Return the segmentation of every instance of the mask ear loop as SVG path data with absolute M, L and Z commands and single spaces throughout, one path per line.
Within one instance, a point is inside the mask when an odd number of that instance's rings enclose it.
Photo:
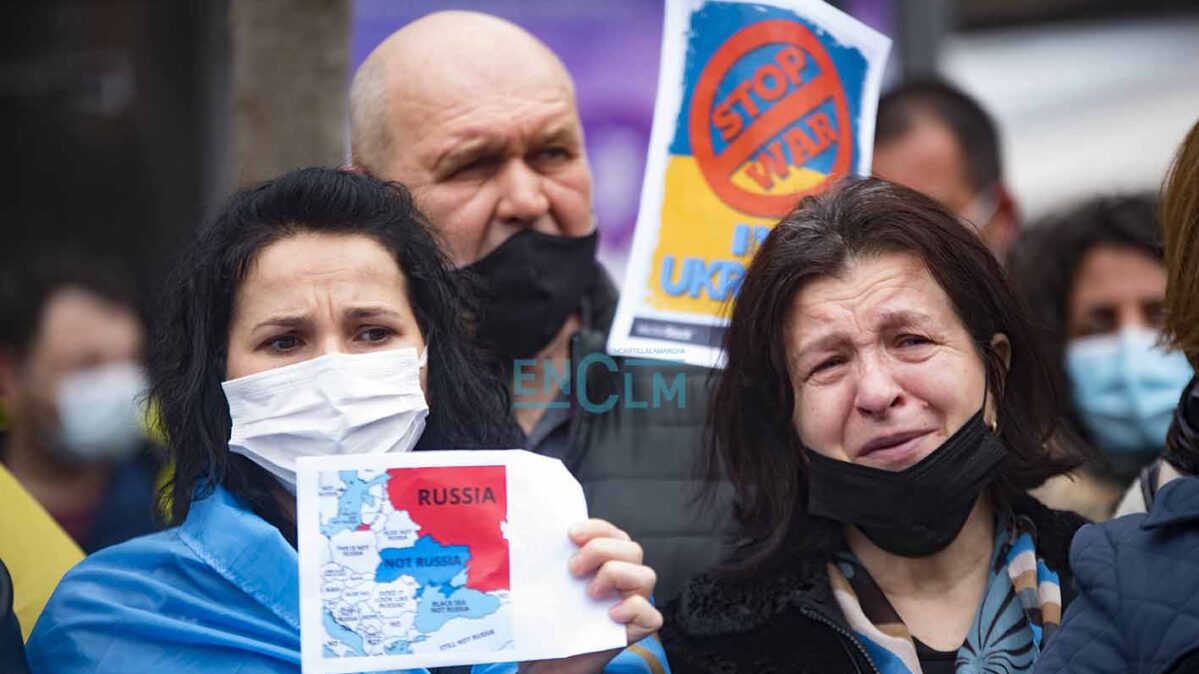
M 425 369 L 427 365 L 427 360 L 429 345 L 430 341 L 426 341 L 422 349 L 419 354 L 417 364 L 419 369 Z

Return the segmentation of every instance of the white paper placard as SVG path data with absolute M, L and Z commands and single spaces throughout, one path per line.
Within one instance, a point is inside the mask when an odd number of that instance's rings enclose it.
M 571 577 L 566 563 L 578 549 L 568 537 L 569 527 L 588 518 L 582 488 L 560 461 L 521 450 L 496 451 L 441 451 L 398 454 L 309 457 L 300 459 L 297 483 L 303 670 L 306 674 L 360 672 L 484 663 L 541 660 L 625 647 L 626 630 L 607 615 L 615 599 L 595 600 L 586 595 L 587 580 Z

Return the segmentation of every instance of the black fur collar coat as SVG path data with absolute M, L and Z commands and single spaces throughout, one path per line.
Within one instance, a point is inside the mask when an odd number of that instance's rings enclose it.
M 690 580 L 679 597 L 664 608 L 665 623 L 660 633 L 672 671 L 676 674 L 847 674 L 876 672 L 863 647 L 851 632 L 833 596 L 826 570 L 826 560 L 794 554 L 772 570 L 750 579 L 735 580 L 715 574 L 705 574 Z M 1050 510 L 1031 497 L 1022 497 L 1011 505 L 1015 514 L 1029 516 L 1037 530 L 1037 554 L 1060 575 L 1064 605 L 1075 595 L 1069 568 L 1069 547 L 1074 534 L 1086 520 L 1071 513 Z

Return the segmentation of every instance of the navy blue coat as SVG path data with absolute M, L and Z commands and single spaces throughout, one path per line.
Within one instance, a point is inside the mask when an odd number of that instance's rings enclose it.
M 1150 513 L 1126 516 L 1103 524 L 1089 525 L 1079 531 L 1071 548 L 1071 564 L 1079 594 L 1065 614 L 1061 628 L 1050 640 L 1036 667 L 1036 674 L 1073 673 L 1155 673 L 1191 671 L 1199 654 L 1199 476 L 1173 480 L 1160 489 Z

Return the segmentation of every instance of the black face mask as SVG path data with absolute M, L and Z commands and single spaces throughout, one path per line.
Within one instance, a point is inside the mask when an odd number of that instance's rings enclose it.
M 905 557 L 926 557 L 944 549 L 957 537 L 982 490 L 994 480 L 1005 451 L 1001 441 L 985 426 L 981 409 L 938 448 L 915 465 L 901 471 L 894 472 L 825 457 L 812 450 L 806 450 L 810 467 L 808 511 L 812 514 L 856 526 L 866 537 L 883 550 Z
M 598 231 L 582 237 L 553 236 L 527 229 L 512 236 L 486 256 L 461 271 L 480 277 L 480 290 L 484 293 L 478 325 L 478 338 L 485 348 L 508 359 L 529 358 L 543 349 L 558 332 L 568 317 L 579 309 L 581 299 L 595 284 L 598 274 L 598 264 L 595 259 Z

